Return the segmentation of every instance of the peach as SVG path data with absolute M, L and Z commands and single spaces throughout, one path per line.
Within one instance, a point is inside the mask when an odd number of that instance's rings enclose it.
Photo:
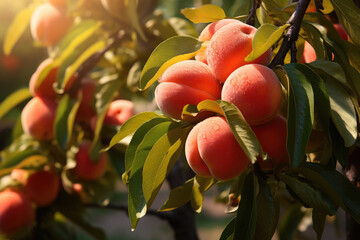
M 23 194 L 19 192 L 14 190 L 6 189 L 0 193 L 0 233 L 9 235 L 17 231 L 26 227 L 29 227 L 34 224 L 35 220 L 35 212 L 32 207 L 31 203 Z
M 224 19 L 217 21 L 207 25 L 201 32 L 198 38 L 199 41 L 204 41 L 202 42 L 208 41 L 211 39 L 215 32 L 224 26 L 230 23 L 241 23 L 240 21 L 233 19 Z M 201 49 L 197 55 L 195 57 L 196 60 L 199 61 L 206 63 L 207 63 L 206 49 Z
M 348 35 L 345 29 L 342 24 L 338 23 L 336 23 L 332 25 L 334 26 L 334 27 L 339 34 L 341 38 L 347 41 L 348 39 Z
M 302 58 L 300 62 L 303 63 L 308 63 L 312 62 L 316 60 L 316 54 L 315 50 L 309 42 L 305 41 L 304 47 L 303 54 Z
M 155 93 L 155 99 L 160 110 L 165 114 L 176 119 L 181 119 L 181 115 L 183 108 L 186 104 L 191 104 L 196 105 L 200 102 L 207 99 L 216 100 L 220 98 L 221 88 L 220 83 L 216 80 L 209 67 L 205 64 L 201 62 L 193 60 L 186 60 L 174 64 L 165 71 L 159 80 L 159 84 L 156 88 Z
M 102 152 L 96 162 L 91 159 L 89 153 L 91 143 L 86 142 L 79 145 L 79 149 L 75 157 L 76 161 L 76 166 L 74 169 L 75 174 L 79 179 L 88 180 L 95 180 L 101 177 L 102 177 L 105 172 L 107 163 L 107 157 L 106 153 Z
M 81 91 L 82 97 L 80 105 L 77 112 L 76 119 L 79 121 L 85 121 L 89 120 L 97 114 L 91 104 L 95 94 L 96 87 L 96 83 L 93 79 L 87 78 L 85 78 L 81 80 Z
M 269 68 L 265 66 L 257 64 L 249 64 L 238 68 L 230 75 L 222 87 L 221 99 L 233 103 L 242 113 L 246 121 L 251 125 L 259 125 L 272 119 L 278 112 L 281 106 L 282 100 L 282 89 L 278 78 L 274 72 Z
M 263 55 L 249 63 L 244 60 L 247 55 L 252 51 L 252 41 L 256 31 L 256 28 L 246 24 L 238 22 L 240 23 L 231 23 L 224 26 L 217 31 L 215 33 L 209 42 L 206 53 L 208 65 L 212 70 L 218 81 L 224 83 L 228 76 L 236 69 L 246 64 L 253 63 L 268 65 L 271 59 L 271 50 L 266 51 Z
M 268 160 L 264 161 L 260 159 L 259 161 L 260 167 L 264 170 L 272 170 L 276 168 L 285 166 L 289 164 L 289 159 L 286 147 L 287 134 L 287 130 L 286 119 L 280 115 L 276 115 L 272 120 L 268 122 L 261 125 L 251 127 L 262 146 L 263 151 L 267 153 L 270 158 Z
M 66 6 L 67 4 L 67 0 L 48 0 L 48 2 L 54 5 L 61 6 Z
M 105 124 L 114 125 L 121 125 L 127 121 L 128 119 L 134 115 L 134 104 L 130 101 L 122 99 L 120 99 L 111 102 L 105 116 L 104 121 Z
M 43 70 L 53 62 L 53 59 L 49 58 L 48 58 L 41 62 L 40 64 L 34 73 L 32 74 L 29 85 L 29 89 L 33 96 L 36 96 L 44 98 L 45 97 L 51 99 L 55 99 L 56 95 L 56 93 L 54 90 L 53 86 L 57 79 L 57 74 L 58 68 L 56 67 L 51 69 L 49 73 L 47 75 L 42 81 L 39 86 L 36 86 L 39 78 L 39 76 Z
M 62 6 L 57 6 L 50 3 L 44 3 L 36 8 L 32 15 L 30 22 L 30 28 L 32 36 L 35 40 L 39 41 L 42 45 L 47 46 L 54 46 L 67 32 L 72 25 L 73 21 L 73 18 L 67 15 L 67 11 L 66 7 Z
M 45 98 L 34 97 L 28 102 L 22 111 L 21 116 L 21 121 L 24 132 L 29 134 L 34 138 L 40 140 L 51 140 L 54 136 L 54 128 L 55 114 L 57 106 L 54 102 Z
M 250 162 L 238 143 L 230 129 L 230 128 L 226 121 L 223 117 L 214 116 L 206 119 L 196 125 L 191 131 L 186 141 L 185 152 L 188 163 L 195 173 L 205 177 L 212 176 L 219 180 L 228 180 L 235 177 L 245 170 Z
M 55 172 L 51 170 L 42 170 L 34 173 L 29 176 L 24 186 L 25 188 L 25 193 L 28 198 L 38 206 L 46 206 L 51 204 L 55 200 L 58 195 L 60 188 L 60 179 L 59 175 Z
M 23 185 L 25 185 L 29 175 L 27 171 L 23 169 L 16 169 L 16 168 L 12 170 L 10 175 L 12 179 L 13 179 L 17 181 Z

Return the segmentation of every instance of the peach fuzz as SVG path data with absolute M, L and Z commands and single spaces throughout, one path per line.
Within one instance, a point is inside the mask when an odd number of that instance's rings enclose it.
M 68 16 L 66 7 L 62 6 L 57 6 L 50 3 L 44 3 L 36 8 L 32 15 L 30 22 L 30 28 L 32 36 L 35 40 L 39 41 L 42 45 L 47 46 L 54 46 L 66 33 L 72 25 L 73 21 L 72 17 Z
M 79 145 L 79 149 L 75 156 L 76 162 L 76 166 L 74 169 L 75 174 L 79 179 L 88 180 L 95 180 L 101 177 L 102 177 L 105 172 L 107 163 L 107 157 L 106 153 L 100 153 L 100 156 L 98 160 L 97 158 L 97 162 L 93 161 L 90 157 L 89 152 L 91 145 L 92 144 L 87 142 Z
M 209 42 L 206 53 L 208 65 L 209 65 L 218 81 L 224 83 L 227 77 L 236 69 L 246 64 L 257 63 L 257 64 L 268 65 L 271 59 L 271 50 L 266 51 L 263 55 L 251 62 L 245 62 L 245 58 L 252 50 L 252 41 L 257 29 L 249 25 L 240 22 L 238 23 L 231 23 L 224 26 L 217 31 L 215 33 Z
M 81 121 L 85 121 L 89 120 L 96 115 L 95 109 L 92 107 L 91 103 L 94 97 L 94 95 L 96 88 L 96 83 L 97 82 L 92 79 L 88 78 L 85 78 L 81 80 L 81 90 L 82 98 L 77 112 L 76 119 L 76 120 Z
M 54 128 L 55 114 L 57 106 L 53 101 L 44 98 L 34 97 L 28 102 L 22 111 L 21 116 L 21 121 L 24 132 L 30 134 L 34 138 L 40 140 L 51 140 L 54 136 Z
M 25 195 L 34 203 L 39 206 L 47 206 L 51 204 L 55 200 L 58 195 L 60 188 L 60 179 L 59 175 L 55 172 L 51 170 L 42 170 L 34 173 L 29 176 L 24 186 L 25 188 Z
M 209 176 L 205 166 L 206 166 L 213 177 L 219 180 L 228 180 L 235 177 L 245 170 L 250 162 L 233 135 L 225 119 L 226 118 L 216 116 L 205 119 L 193 128 L 186 141 L 185 151 L 188 163 L 195 173 L 204 176 Z M 195 145 L 197 142 L 197 148 Z
M 233 19 L 223 19 L 218 21 L 217 21 L 207 25 L 201 32 L 198 38 L 198 40 L 203 42 L 208 41 L 211 39 L 215 32 L 224 26 L 231 23 L 241 23 L 240 21 Z M 196 60 L 199 61 L 206 63 L 207 63 L 206 49 L 201 49 L 197 55 L 195 57 Z
M 53 63 L 53 59 L 49 58 L 48 58 L 41 62 L 40 64 L 36 70 L 32 75 L 29 84 L 29 89 L 31 93 L 33 96 L 44 97 L 51 99 L 55 99 L 56 95 L 56 93 L 54 90 L 53 86 L 57 79 L 57 72 L 58 68 L 56 67 L 52 68 L 45 78 L 43 78 L 43 79 L 39 86 L 36 86 L 40 75 L 43 70 L 48 66 Z
M 236 69 L 228 78 L 222 87 L 221 99 L 233 103 L 241 112 L 247 122 L 251 125 L 258 125 L 266 122 L 272 119 L 278 112 L 282 103 L 282 89 L 278 78 L 274 72 L 269 68 L 265 66 L 257 64 L 248 64 Z
M 104 122 L 105 124 L 114 125 L 121 125 L 127 121 L 128 119 L 134 115 L 134 105 L 131 101 L 120 99 L 111 102 L 107 111 L 105 115 Z
M 216 100 L 220 98 L 221 90 L 221 85 L 215 78 L 210 69 L 207 65 L 201 62 L 193 60 L 186 60 L 174 64 L 165 71 L 159 80 L 159 84 L 156 88 L 155 93 L 155 100 L 160 110 L 165 114 L 176 119 L 181 119 L 181 115 L 183 108 L 186 104 L 191 104 L 196 105 L 200 102 L 207 99 Z
M 267 153 L 270 158 L 268 160 L 264 161 L 260 159 L 259 162 L 261 169 L 267 171 L 276 169 L 276 168 L 285 166 L 289 164 L 289 159 L 286 147 L 287 135 L 287 122 L 285 118 L 277 114 L 272 120 L 264 124 L 251 127 L 260 143 L 264 152 Z
M 23 228 L 31 226 L 35 223 L 35 212 L 32 207 L 31 202 L 27 199 L 25 195 L 19 192 L 14 190 L 6 189 L 0 193 L 0 233 L 10 235 Z

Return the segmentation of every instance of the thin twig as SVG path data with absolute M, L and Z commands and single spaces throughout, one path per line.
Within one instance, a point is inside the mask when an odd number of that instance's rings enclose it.
M 255 20 L 256 10 L 259 6 L 259 4 L 255 1 L 257 0 L 252 0 L 252 7 L 250 11 L 249 15 L 246 21 L 245 22 L 245 23 L 250 25 L 255 26 Z
M 294 12 L 289 19 L 288 22 L 290 25 L 289 29 L 285 35 L 281 46 L 278 52 L 270 64 L 269 67 L 273 67 L 277 65 L 283 65 L 285 57 L 290 48 L 294 45 L 292 44 L 297 41 L 303 17 L 310 2 L 310 0 L 299 0 L 299 1 Z

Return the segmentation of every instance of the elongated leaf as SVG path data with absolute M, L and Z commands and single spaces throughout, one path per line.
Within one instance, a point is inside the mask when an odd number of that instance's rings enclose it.
M 133 207 L 136 211 L 136 218 L 142 218 L 146 213 L 147 209 L 146 202 L 142 189 L 143 167 L 146 159 L 152 147 L 159 139 L 161 137 L 175 127 L 175 124 L 171 122 L 164 122 L 160 123 L 149 130 L 145 136 L 144 135 L 142 141 L 137 148 L 134 159 L 130 175 L 129 184 L 129 196 L 132 200 Z
M 177 208 L 185 204 L 191 200 L 192 193 L 194 182 L 194 178 L 191 178 L 182 185 L 171 190 L 168 199 L 159 210 L 160 211 L 169 211 Z
M 33 149 L 27 149 L 23 150 L 19 150 L 5 156 L 2 155 L 2 160 L 0 163 L 0 169 L 3 169 L 13 167 L 19 164 L 25 159 L 33 155 L 38 155 L 39 153 L 39 152 Z
M 299 204 L 292 204 L 286 211 L 282 216 L 279 225 L 279 239 L 284 240 L 292 240 L 294 234 L 297 229 L 297 228 L 305 214 L 305 212 L 301 211 L 301 205 Z
M 190 59 L 196 55 L 198 51 L 201 47 L 201 43 L 195 38 L 188 36 L 176 36 L 166 40 L 157 46 L 148 59 L 144 67 L 140 77 L 139 88 L 142 90 L 144 90 L 151 86 L 163 73 L 168 67 L 177 62 Z
M 13 169 L 15 168 L 34 169 L 44 165 L 47 163 L 48 163 L 48 158 L 42 155 L 34 155 L 24 158 L 22 161 L 15 165 L 8 168 L 6 168 L 0 169 L 0 177 L 1 177 L 7 174 L 10 174 Z
M 324 230 L 326 219 L 326 214 L 315 209 L 313 209 L 312 214 L 313 225 L 313 229 L 314 229 L 317 235 L 317 240 L 321 240 L 322 235 Z
M 227 225 L 223 231 L 220 237 L 220 240 L 228 240 L 233 239 L 233 236 L 235 228 L 236 218 L 233 218 Z
M 256 200 L 258 189 L 258 184 L 257 179 L 253 172 L 248 174 L 245 180 L 244 186 L 241 194 L 241 198 L 237 212 L 236 220 L 235 225 L 234 239 L 238 239 L 249 240 L 253 239 L 253 236 L 255 232 L 256 223 L 257 215 Z
M 193 106 L 189 105 L 185 106 L 184 109 L 183 114 L 189 114 L 193 111 L 194 115 L 201 111 L 210 111 L 215 112 L 225 117 L 230 127 L 230 128 L 239 144 L 251 162 L 255 163 L 259 155 L 263 156 L 261 145 L 257 139 L 254 133 L 251 128 L 245 120 L 239 109 L 231 103 L 221 100 L 216 101 L 208 100 L 204 100 L 197 105 L 196 111 Z
M 200 213 L 202 209 L 203 200 L 204 196 L 204 192 L 210 188 L 210 187 L 218 181 L 213 178 L 207 178 L 196 175 L 194 179 L 194 182 L 192 190 L 191 198 L 190 202 L 192 207 L 195 212 Z
M 315 189 L 308 185 L 308 184 L 298 180 L 298 179 L 292 177 L 284 174 L 280 176 L 280 178 L 297 196 L 305 203 L 313 208 L 325 213 L 331 214 L 329 205 L 323 200 L 320 193 Z
M 360 45 L 360 20 L 358 17 L 360 14 L 360 10 L 355 4 L 352 0 L 330 0 L 340 21 L 347 31 L 347 32 L 354 43 L 355 42 L 359 47 Z
M 308 64 L 311 66 L 320 69 L 325 72 L 332 76 L 341 82 L 345 84 L 346 84 L 346 75 L 343 69 L 338 63 L 330 61 L 322 60 L 317 60 Z
M 147 41 L 147 39 L 143 30 L 140 24 L 139 17 L 137 11 L 139 1 L 137 0 L 125 0 L 129 13 L 130 19 L 133 26 L 137 32 L 144 41 Z
M 29 6 L 29 7 L 18 12 L 15 18 L 7 30 L 5 36 L 3 48 L 5 55 L 9 55 L 17 42 L 25 31 L 29 25 L 30 20 L 35 7 L 34 5 Z
M 0 103 L 0 119 L 16 106 L 27 99 L 31 97 L 31 94 L 28 88 L 23 88 L 16 91 L 10 95 L 4 100 Z
M 175 128 L 160 138 L 154 145 L 150 151 L 143 168 L 143 181 L 142 185 L 145 199 L 147 203 L 147 207 L 149 208 L 158 192 L 165 179 L 171 168 L 177 159 L 184 145 L 185 138 L 187 131 L 181 128 Z
M 181 13 L 187 18 L 191 21 L 197 24 L 198 23 L 207 23 L 217 21 L 226 18 L 226 15 L 224 11 L 221 7 L 214 5 L 210 4 L 206 4 L 201 6 L 197 8 L 188 8 L 181 10 Z
M 274 233 L 275 227 L 274 228 L 275 223 L 274 215 L 276 217 L 274 204 L 274 200 L 269 187 L 265 181 L 261 178 L 258 178 L 259 186 L 259 191 L 258 195 L 256 199 L 256 206 L 258 214 L 256 220 L 256 229 L 254 239 L 257 240 L 271 240 Z
M 250 62 L 256 59 L 262 55 L 269 49 L 277 42 L 278 42 L 283 35 L 285 31 L 289 26 L 289 24 L 286 24 L 280 27 L 270 24 L 264 24 L 257 30 L 254 36 L 253 41 L 252 51 L 245 58 L 245 62 Z
M 312 127 L 312 125 L 314 118 L 314 97 L 311 83 L 307 80 L 305 75 L 296 68 L 298 64 L 289 64 L 284 66 L 284 68 L 288 74 L 290 86 L 289 97 L 287 133 L 288 133 L 287 140 L 287 148 L 290 158 L 290 162 L 293 167 L 299 166 L 305 159 L 305 150 Z
M 162 123 L 166 122 L 170 122 L 169 119 L 158 117 L 149 120 L 141 125 L 136 131 L 132 137 L 132 138 L 126 151 L 125 158 L 125 173 L 123 176 L 123 181 L 127 183 L 128 174 L 130 173 L 136 153 L 136 152 L 144 137 L 150 129 L 159 124 Z
M 232 5 L 230 9 L 230 17 L 233 17 L 243 15 L 248 15 L 252 5 L 252 2 L 249 0 L 234 0 L 233 2 L 232 0 Z M 226 4 L 226 1 L 223 3 Z M 230 2 L 229 0 L 228 3 Z
M 143 112 L 138 114 L 137 114 L 129 119 L 123 124 L 118 132 L 112 138 L 109 144 L 109 146 L 103 151 L 106 151 L 118 143 L 123 139 L 129 135 L 133 133 L 144 123 L 154 118 L 159 117 L 161 116 L 153 112 Z
M 304 166 L 294 170 L 301 174 L 306 178 L 313 182 L 335 203 L 339 205 L 346 211 L 360 224 L 360 190 L 355 187 L 347 178 L 337 171 L 328 167 L 313 163 L 306 163 Z
M 330 100 L 331 112 L 331 117 L 338 131 L 344 140 L 345 147 L 350 147 L 355 143 L 357 136 L 357 125 L 356 114 L 352 100 L 351 96 L 345 85 L 338 81 L 331 75 L 317 68 L 315 69 L 320 76 L 324 79 L 327 91 L 329 95 Z
M 305 31 L 306 35 L 306 39 L 311 45 L 314 49 L 316 54 L 316 59 L 329 59 L 329 56 L 327 56 L 326 48 L 324 44 L 324 41 L 322 33 L 314 26 L 314 24 L 306 20 L 304 20 L 302 24 L 302 29 Z

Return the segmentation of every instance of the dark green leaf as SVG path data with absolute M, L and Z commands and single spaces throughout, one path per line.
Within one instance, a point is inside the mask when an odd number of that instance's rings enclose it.
M 347 178 L 337 171 L 328 167 L 313 163 L 307 163 L 302 167 L 294 170 L 298 172 L 318 186 L 333 202 L 339 205 L 346 211 L 360 224 L 360 190 L 355 187 Z
M 295 193 L 297 197 L 301 199 L 304 203 L 313 208 L 325 213 L 332 214 L 329 205 L 323 200 L 321 195 L 318 190 L 317 190 L 310 186 L 306 183 L 299 180 L 299 179 L 283 174 L 285 175 L 280 175 L 280 179 Z
M 301 211 L 301 205 L 299 204 L 292 204 L 286 211 L 282 216 L 279 225 L 279 239 L 282 240 L 291 240 L 293 239 L 293 235 L 297 229 L 297 228 L 305 214 L 305 212 Z
M 241 198 L 237 212 L 236 221 L 235 226 L 234 239 L 238 239 L 249 240 L 253 239 L 255 231 L 257 215 L 258 214 L 256 206 L 256 200 L 258 189 L 259 188 L 257 179 L 253 172 L 250 172 L 247 176 L 245 180 L 244 186 L 241 194 Z
M 185 60 L 190 59 L 196 55 L 198 50 L 201 48 L 201 43 L 195 38 L 188 36 L 176 36 L 166 40 L 157 46 L 148 59 L 145 65 L 141 74 L 139 86 L 140 89 L 145 90 L 155 82 L 163 73 L 167 68 L 177 62 Z
M 0 103 L 0 119 L 16 106 L 20 103 L 27 99 L 31 97 L 31 96 L 30 92 L 28 88 L 23 88 L 16 91 L 10 95 L 4 100 Z
M 271 240 L 274 233 L 275 228 L 274 226 L 276 222 L 274 220 L 275 213 L 274 200 L 271 194 L 270 189 L 266 182 L 262 178 L 258 178 L 259 186 L 259 191 L 258 195 L 256 199 L 256 207 L 258 212 L 256 222 L 256 229 L 254 239 L 257 240 Z
M 302 30 L 303 28 L 306 34 L 306 39 L 311 45 L 314 49 L 316 53 L 316 59 L 329 59 L 329 57 L 327 55 L 326 46 L 325 48 L 323 37 L 319 30 L 310 23 L 308 21 L 304 20 L 302 24 Z
M 139 22 L 139 17 L 137 12 L 138 4 L 138 0 L 129 0 L 131 1 L 126 1 L 128 5 L 127 7 L 128 9 L 131 22 L 131 23 L 137 32 L 145 42 L 147 39 L 141 27 L 140 20 Z
M 231 8 L 230 9 L 230 17 L 233 17 L 243 15 L 248 15 L 252 5 L 252 1 L 248 0 L 236 0 L 231 4 L 233 4 Z M 226 1 L 229 2 L 231 1 Z M 225 0 L 224 2 L 226 2 Z
M 151 119 L 160 117 L 161 116 L 153 112 L 142 112 L 132 117 L 123 124 L 117 134 L 114 135 L 111 140 L 108 147 L 104 150 L 106 151 L 112 147 L 117 144 L 123 139 L 129 135 L 133 133 L 143 124 Z
M 321 240 L 322 235 L 324 230 L 326 219 L 326 214 L 322 212 L 315 209 L 314 208 L 312 212 L 313 228 L 317 234 L 317 240 Z
M 221 235 L 220 240 L 228 240 L 233 239 L 233 236 L 235 228 L 236 218 L 233 218 L 227 225 L 223 231 Z
M 314 93 L 310 82 L 302 72 L 297 68 L 301 64 L 288 64 L 283 66 L 288 75 L 290 85 L 289 94 L 289 100 L 287 124 L 288 133 L 287 140 L 287 149 L 289 154 L 291 166 L 296 167 L 300 165 L 305 159 L 305 150 L 312 127 L 312 124 L 314 120 Z

